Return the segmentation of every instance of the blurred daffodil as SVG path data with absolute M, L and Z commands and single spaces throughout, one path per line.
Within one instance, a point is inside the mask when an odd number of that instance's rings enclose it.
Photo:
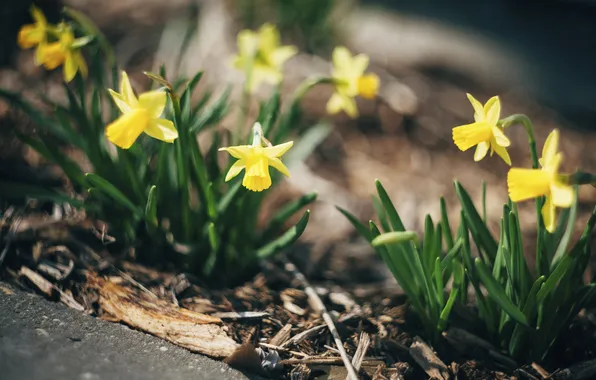
M 509 165 L 511 165 L 511 160 L 506 149 L 510 145 L 510 141 L 505 135 L 502 128 L 497 125 L 500 117 L 501 106 L 500 101 L 498 96 L 491 97 L 484 106 L 470 94 L 466 94 L 474 109 L 474 123 L 461 126 L 455 127 L 452 132 L 453 139 L 455 144 L 460 150 L 465 151 L 476 145 L 476 150 L 474 156 L 474 160 L 479 161 L 484 158 L 489 150 L 491 155 L 495 152 Z
M 141 94 L 138 98 L 134 95 L 127 73 L 123 71 L 120 86 L 120 94 L 110 89 L 109 90 L 110 94 L 122 114 L 117 120 L 107 126 L 106 131 L 106 138 L 119 147 L 125 149 L 129 149 L 141 133 L 145 133 L 152 137 L 165 142 L 171 143 L 178 137 L 178 133 L 172 121 L 160 118 L 165 108 L 167 100 L 167 94 L 163 91 L 152 91 Z
M 50 43 L 43 41 L 39 44 L 37 58 L 38 62 L 42 63 L 47 70 L 52 70 L 63 64 L 63 73 L 65 82 L 70 82 L 79 70 L 84 77 L 87 77 L 88 68 L 80 50 L 81 47 L 91 39 L 84 37 L 75 39 L 74 34 L 70 26 L 64 24 L 60 24 L 57 29 L 58 41 Z
M 508 181 L 509 197 L 513 202 L 517 202 L 545 195 L 546 199 L 541 211 L 546 230 L 552 233 L 554 230 L 556 221 L 555 212 L 556 207 L 569 208 L 574 200 L 574 194 L 573 187 L 564 182 L 558 172 L 560 164 L 562 160 L 562 153 L 558 152 L 559 133 L 556 128 L 549 135 L 543 147 L 542 156 L 540 160 L 541 169 L 533 169 L 513 168 L 509 170 L 507 181 Z
M 379 79 L 377 75 L 373 74 L 364 74 L 369 62 L 369 58 L 364 53 L 353 57 L 347 48 L 341 46 L 335 48 L 333 52 L 333 70 L 332 74 L 335 90 L 327 104 L 327 113 L 334 114 L 344 110 L 348 116 L 354 118 L 359 114 L 356 106 L 355 97 L 360 96 L 367 99 L 372 99 L 376 96 L 379 86 Z
M 28 49 L 39 45 L 45 43 L 49 27 L 46 19 L 43 13 L 39 8 L 32 6 L 30 11 L 34 22 L 33 24 L 29 24 L 22 26 L 18 33 L 17 40 L 18 45 L 23 49 Z M 40 64 L 41 62 L 39 54 L 40 52 L 38 47 L 36 58 L 36 63 Z
M 233 157 L 239 159 L 231 167 L 225 178 L 226 182 L 237 176 L 243 169 L 245 172 L 242 185 L 252 191 L 259 192 L 269 188 L 272 183 L 271 177 L 269 171 L 269 166 L 273 167 L 285 175 L 289 177 L 289 173 L 288 169 L 282 162 L 280 157 L 292 147 L 293 141 L 273 146 L 263 137 L 261 125 L 258 122 L 253 127 L 253 144 L 220 148 L 219 151 L 226 151 Z M 264 147 L 262 145 L 263 141 L 269 146 Z
M 264 82 L 275 85 L 281 82 L 283 77 L 282 70 L 282 65 L 290 58 L 298 52 L 296 46 L 280 46 L 280 36 L 276 27 L 272 24 L 266 23 L 257 32 L 250 30 L 243 30 L 237 35 L 238 55 L 234 57 L 233 64 L 235 68 L 243 71 L 247 76 L 247 88 L 250 92 L 254 92 L 261 83 Z

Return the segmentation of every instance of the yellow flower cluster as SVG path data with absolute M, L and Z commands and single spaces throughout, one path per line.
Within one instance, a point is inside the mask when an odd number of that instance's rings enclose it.
M 258 31 L 242 30 L 237 37 L 238 54 L 233 59 L 233 67 L 246 73 L 247 88 L 250 93 L 254 92 L 262 82 L 278 85 L 283 79 L 282 65 L 297 53 L 297 48 L 293 46 L 281 46 L 279 32 L 273 24 L 264 24 Z M 335 114 L 343 110 L 349 116 L 353 118 L 358 116 L 355 100 L 356 95 L 368 99 L 374 99 L 379 89 L 379 78 L 374 74 L 364 74 L 370 60 L 366 55 L 362 54 L 353 57 L 346 47 L 340 46 L 334 49 L 332 56 L 333 65 L 331 78 L 334 86 L 334 92 L 327 104 L 327 113 Z
M 17 43 L 23 50 L 36 47 L 35 62 L 37 66 L 42 65 L 48 70 L 52 70 L 62 65 L 64 66 L 63 70 L 64 80 L 69 83 L 75 76 L 77 72 L 86 77 L 88 71 L 86 63 L 79 49 L 89 40 L 85 37 L 76 39 L 71 27 L 67 24 L 62 22 L 57 25 L 52 25 L 48 24 L 44 14 L 36 7 L 32 5 L 31 12 L 34 24 L 23 25 L 18 34 Z
M 555 129 L 549 135 L 543 147 L 542 156 L 539 161 L 541 169 L 510 168 L 507 178 L 509 196 L 513 203 L 544 196 L 545 201 L 541 211 L 543 221 L 546 229 L 552 233 L 556 224 L 556 207 L 566 208 L 570 207 L 574 199 L 574 192 L 572 187 L 563 180 L 563 176 L 559 174 L 559 169 L 563 156 L 558 150 L 559 132 Z M 510 146 L 510 140 L 505 136 L 503 128 L 500 124 L 500 115 L 501 107 L 499 98 L 495 96 L 488 100 L 484 106 L 471 95 L 467 94 L 474 110 L 474 123 L 453 128 L 452 134 L 455 145 L 461 150 L 465 151 L 476 145 L 474 160 L 479 161 L 486 156 L 488 151 L 497 153 L 507 164 L 511 166 L 511 160 L 506 148 Z

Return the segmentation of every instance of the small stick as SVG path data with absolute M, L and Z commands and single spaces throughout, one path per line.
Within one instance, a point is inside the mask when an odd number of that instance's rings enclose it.
M 324 328 L 327 327 L 325 324 L 321 324 L 323 325 L 318 325 L 311 328 L 300 333 L 295 335 L 288 340 L 281 344 L 282 347 L 289 346 L 287 345 L 294 344 L 298 344 L 300 343 L 307 338 Z
M 313 309 L 315 311 L 321 314 L 332 335 L 344 365 L 345 365 L 348 375 L 348 379 L 353 380 L 358 380 L 357 374 L 344 348 L 340 337 L 332 318 L 321 299 L 317 294 L 314 288 L 312 288 L 306 278 L 297 268 L 297 267 L 286 258 L 283 259 L 284 265 L 284 269 L 289 272 L 301 283 L 304 288 L 304 290 L 308 297 L 309 303 Z
M 544 379 L 547 379 L 551 377 L 551 374 L 547 371 L 541 366 L 538 363 L 534 362 L 531 365 L 534 370 Z
M 353 358 L 352 363 L 356 371 L 359 371 L 363 360 L 370 346 L 371 342 L 370 335 L 364 332 L 361 332 L 357 349 L 355 353 Z
M 307 357 L 300 359 L 289 359 L 281 360 L 280 363 L 284 365 L 307 364 L 327 364 L 331 365 L 336 364 L 342 364 L 344 360 L 340 357 Z M 380 357 L 371 357 L 363 359 L 363 364 L 375 365 L 380 363 L 378 362 L 386 358 Z
M 304 358 L 309 356 L 310 355 L 301 352 L 293 351 L 283 347 L 270 344 L 261 342 L 260 341 L 259 346 L 260 346 L 278 351 L 282 352 L 286 352 L 296 356 L 300 356 Z

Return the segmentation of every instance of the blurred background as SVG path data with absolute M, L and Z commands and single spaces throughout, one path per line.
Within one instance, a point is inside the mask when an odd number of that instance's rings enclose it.
M 365 53 L 372 59 L 368 70 L 377 73 L 383 82 L 378 99 L 370 101 L 359 100 L 360 117 L 353 121 L 344 116 L 327 117 L 324 109 L 332 89 L 318 88 L 308 95 L 303 104 L 307 116 L 314 121 L 323 118 L 333 124 L 332 132 L 305 163 L 291 168 L 292 177 L 269 195 L 270 208 L 307 191 L 318 190 L 320 195 L 298 253 L 310 277 L 322 276 L 340 281 L 384 281 L 388 272 L 373 258 L 373 251 L 357 236 L 347 221 L 334 209 L 337 204 L 364 219 L 375 217 L 371 201 L 376 177 L 384 184 L 409 229 L 421 230 L 425 214 L 439 216 L 439 197 L 445 195 L 455 222 L 459 214 L 452 183 L 457 177 L 479 203 L 482 180 L 488 181 L 487 206 L 492 227 L 497 228 L 506 193 L 507 166 L 495 156 L 474 164 L 472 151 L 460 153 L 451 141 L 451 128 L 471 121 L 474 113 L 464 93 L 469 92 L 482 102 L 494 95 L 500 95 L 504 114 L 525 113 L 535 122 L 539 150 L 552 128 L 562 129 L 561 149 L 565 153 L 564 170 L 596 171 L 596 70 L 596 1 L 544 0 L 539 3 L 509 0 L 460 1 L 436 0 L 50 0 L 34 2 L 44 11 L 51 23 L 60 20 L 60 7 L 67 5 L 90 15 L 114 45 L 120 65 L 129 72 L 137 90 L 150 85 L 141 72 L 167 65 L 169 75 L 190 75 L 205 69 L 202 89 L 219 93 L 232 83 L 234 100 L 238 101 L 243 77 L 229 67 L 229 60 L 236 48 L 236 34 L 243 28 L 258 28 L 264 21 L 278 24 L 284 43 L 297 45 L 302 52 L 285 65 L 284 95 L 289 94 L 299 82 L 312 75 L 330 72 L 330 54 L 335 45 L 344 45 L 354 53 Z M 58 100 L 62 96 L 60 71 L 47 72 L 34 66 L 31 51 L 20 51 L 15 43 L 18 29 L 30 21 L 29 8 L 33 1 L 5 1 L 0 7 L 0 87 L 19 91 L 34 100 L 40 92 Z M 18 143 L 11 130 L 33 128 L 0 102 L 0 175 L 56 185 L 60 174 Z M 514 143 L 510 151 L 514 166 L 528 166 L 530 160 L 524 130 L 516 126 L 507 132 Z M 588 187 L 581 190 L 581 215 L 577 223 L 579 227 L 593 207 L 596 191 Z M 530 243 L 535 226 L 533 203 L 522 206 L 524 230 Z M 263 86 L 254 101 L 267 97 L 272 89 Z M 232 112 L 229 123 L 235 120 Z

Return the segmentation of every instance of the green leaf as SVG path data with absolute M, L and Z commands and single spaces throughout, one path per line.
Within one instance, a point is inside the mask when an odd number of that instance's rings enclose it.
M 556 250 L 551 263 L 551 271 L 558 265 L 567 251 L 568 246 L 572 236 L 575 229 L 575 224 L 577 216 L 578 202 L 578 186 L 576 185 L 574 189 L 575 196 L 572 204 L 570 210 L 570 214 L 568 219 L 567 226 L 563 235 Z
M 157 194 L 157 188 L 154 184 L 149 191 L 148 197 L 145 209 L 145 219 L 148 224 L 152 227 L 157 227 L 158 222 L 157 215 L 157 200 L 156 202 Z
M 257 250 L 256 255 L 259 259 L 266 259 L 286 248 L 292 244 L 301 236 L 305 229 L 307 225 L 309 218 L 310 212 L 308 209 L 303 215 L 299 222 L 291 228 L 278 238 Z
M 519 323 L 525 326 L 529 326 L 526 316 L 515 306 L 507 296 L 504 289 L 501 286 L 492 276 L 491 272 L 480 258 L 476 258 L 475 263 L 475 267 L 480 279 L 487 290 L 489 296 L 512 318 Z
M 462 206 L 468 226 L 474 237 L 476 237 L 488 255 L 492 262 L 494 262 L 498 246 L 497 243 L 491 234 L 486 225 L 478 213 L 469 195 L 458 181 L 454 181 L 456 192 Z
M 137 217 L 143 214 L 139 207 L 138 207 L 132 202 L 119 190 L 107 180 L 94 173 L 87 173 L 86 177 L 91 185 L 97 188 L 102 191 L 116 201 L 121 205 L 133 212 Z
M 302 162 L 308 158 L 315 150 L 329 135 L 332 129 L 328 124 L 321 123 L 315 125 L 307 130 L 294 144 L 292 148 L 284 157 L 284 161 L 289 165 L 294 162 Z
M 379 180 L 375 180 L 375 182 L 378 194 L 387 214 L 387 216 L 394 231 L 404 231 L 406 230 L 401 219 L 387 193 Z
M 313 193 L 306 194 L 298 199 L 289 202 L 274 215 L 270 220 L 267 227 L 262 235 L 264 240 L 268 240 L 271 238 L 281 230 L 288 219 L 301 209 L 315 201 L 317 197 L 317 193 L 313 192 Z
M 209 126 L 213 125 L 223 118 L 227 112 L 229 107 L 228 99 L 231 91 L 231 87 L 229 85 L 219 98 L 198 116 L 190 126 L 189 130 L 191 134 L 195 134 L 201 132 L 205 128 Z
M 441 216 L 441 220 L 442 230 L 447 248 L 449 250 L 453 249 L 454 244 L 453 233 L 452 235 L 451 227 L 449 222 L 446 204 L 445 198 L 441 196 L 440 200 Z
M 203 272 L 207 277 L 211 274 L 215 265 L 219 251 L 219 238 L 216 232 L 213 222 L 208 223 L 208 237 L 210 248 L 210 252 L 209 256 L 207 260 L 203 266 Z
M 342 213 L 354 227 L 360 235 L 367 239 L 370 243 L 374 239 L 373 235 L 367 227 L 363 224 L 352 214 L 346 210 L 336 205 L 336 209 Z
M 448 299 L 440 314 L 437 329 L 440 332 L 444 331 L 447 325 L 450 314 L 453 306 L 458 295 L 459 289 L 458 287 L 452 287 L 449 298 Z

